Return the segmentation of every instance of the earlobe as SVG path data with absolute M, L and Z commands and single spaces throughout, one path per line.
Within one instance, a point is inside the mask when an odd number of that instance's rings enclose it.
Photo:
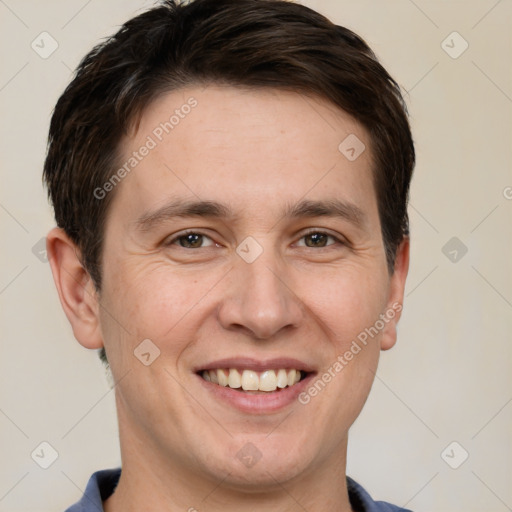
M 397 250 L 393 275 L 390 278 L 389 293 L 386 311 L 385 314 L 388 321 L 384 329 L 381 339 L 381 350 L 387 350 L 391 348 L 395 345 L 397 338 L 397 325 L 400 318 L 403 307 L 404 294 L 407 275 L 409 267 L 409 263 L 410 241 L 408 237 L 404 237 Z
M 97 349 L 103 347 L 103 343 L 99 321 L 99 298 L 93 282 L 89 274 L 81 263 L 79 256 L 79 250 L 62 229 L 54 228 L 47 234 L 47 252 L 54 280 L 63 309 L 71 325 L 76 339 L 85 347 L 91 349 Z

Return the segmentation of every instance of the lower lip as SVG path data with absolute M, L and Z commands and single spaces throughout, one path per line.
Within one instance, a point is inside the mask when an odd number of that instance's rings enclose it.
M 223 402 L 244 412 L 258 414 L 270 413 L 278 411 L 298 400 L 298 395 L 307 388 L 314 374 L 310 373 L 301 381 L 293 385 L 274 392 L 248 393 L 219 385 L 205 380 L 200 375 L 196 375 L 205 389 L 218 399 Z

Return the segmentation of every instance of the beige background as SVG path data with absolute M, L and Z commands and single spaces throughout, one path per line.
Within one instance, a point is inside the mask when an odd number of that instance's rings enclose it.
M 303 2 L 362 35 L 407 92 L 418 158 L 411 196 L 412 263 L 398 345 L 384 355 L 369 401 L 353 429 L 347 471 L 376 497 L 419 511 L 512 511 L 512 339 L 512 267 L 511 263 L 512 163 L 512 1 L 389 0 L 385 1 L 307 0 Z M 0 267 L 1 356 L 0 361 L 0 511 L 62 511 L 79 498 L 92 471 L 120 465 L 114 401 L 97 355 L 79 347 L 60 308 L 48 264 L 41 261 L 32 250 L 54 223 L 40 180 L 50 113 L 80 58 L 101 38 L 115 31 L 118 24 L 153 3 L 140 0 L 67 0 L 0 0 L 1 67 L 0 71 L 1 159 L 0 226 L 2 245 Z M 45 471 L 30 456 L 43 440 L 51 444 L 58 453 L 58 459 Z M 59 43 L 56 51 L 44 60 L 30 46 L 45 30 Z M 452 262 L 441 250 L 453 236 L 467 247 L 466 255 L 456 248 L 458 261 Z M 453 31 L 444 46 L 454 56 L 468 44 L 466 52 L 453 59 L 441 44 Z M 461 462 L 464 449 L 470 456 L 457 470 L 450 467 Z M 442 457 L 443 450 L 455 440 L 458 444 Z

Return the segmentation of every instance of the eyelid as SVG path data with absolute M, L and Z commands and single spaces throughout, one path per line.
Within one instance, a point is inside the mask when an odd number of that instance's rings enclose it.
M 195 234 L 200 235 L 210 240 L 212 243 L 205 247 L 210 247 L 215 245 L 219 245 L 214 239 L 199 228 L 197 229 L 191 229 L 189 228 L 169 236 L 165 238 L 163 244 L 166 246 L 176 245 L 180 247 L 176 242 L 181 238 L 189 234 Z M 327 230 L 319 228 L 309 228 L 302 232 L 302 233 L 298 240 L 301 240 L 305 237 L 312 234 L 322 234 L 332 238 L 337 243 L 341 245 L 347 245 L 348 243 L 344 238 L 334 234 Z M 329 244 L 323 248 L 335 245 L 336 244 Z M 307 247 L 313 249 L 313 247 Z
M 308 228 L 304 233 L 303 231 L 298 240 L 301 240 L 305 237 L 312 234 L 322 234 L 332 238 L 338 243 L 342 245 L 347 245 L 348 243 L 344 238 L 327 230 L 320 228 Z M 335 244 L 329 244 L 330 245 L 323 248 L 331 246 Z
M 169 246 L 176 245 L 180 247 L 176 242 L 181 238 L 190 234 L 196 234 L 209 239 L 212 243 L 208 247 L 219 244 L 213 240 L 213 238 L 205 233 L 200 229 L 187 229 L 176 233 L 165 238 L 162 245 Z M 184 249 L 186 248 L 181 247 Z

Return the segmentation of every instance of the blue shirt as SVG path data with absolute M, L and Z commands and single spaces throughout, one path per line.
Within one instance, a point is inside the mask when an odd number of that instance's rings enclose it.
M 68 508 L 65 512 L 103 512 L 102 501 L 106 500 L 113 492 L 119 480 L 121 473 L 121 468 L 97 471 L 91 477 L 88 483 L 85 491 L 80 501 Z M 388 503 L 380 501 L 374 501 L 366 491 L 357 483 L 349 477 L 347 477 L 347 484 L 350 503 L 354 511 L 359 512 L 411 512 L 410 510 L 404 509 Z

